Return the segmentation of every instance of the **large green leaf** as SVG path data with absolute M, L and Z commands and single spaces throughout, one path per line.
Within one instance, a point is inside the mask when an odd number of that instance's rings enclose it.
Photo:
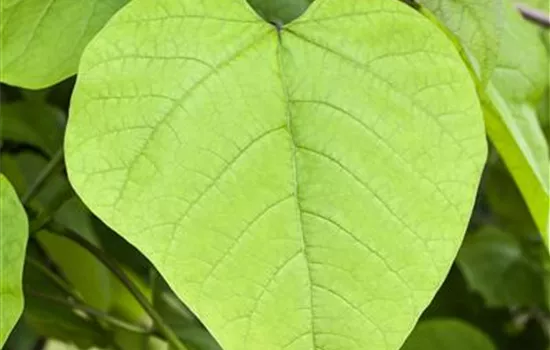
M 90 40 L 116 11 L 125 4 L 127 0 L 0 0 L 0 44 L 2 48 L 0 56 L 0 80 L 8 84 L 36 89 L 52 85 L 76 73 L 81 54 L 83 50 Z
M 23 207 L 19 201 L 17 194 L 12 186 L 2 173 L 0 175 L 0 306 L 0 347 L 2 347 L 13 327 L 19 318 L 23 309 L 22 277 L 25 252 L 28 234 L 28 221 Z
M 496 65 L 500 46 L 502 26 L 502 1 L 488 0 L 420 0 L 420 2 L 430 9 L 445 26 L 455 34 L 476 68 L 476 72 L 484 84 L 488 82 Z
M 486 151 L 482 117 L 473 82 L 451 42 L 427 20 L 403 3 L 388 1 L 316 0 L 303 16 L 280 31 L 260 19 L 244 1 L 136 0 L 119 12 L 85 50 L 73 99 L 65 146 L 70 181 L 89 208 L 149 257 L 171 286 L 209 328 L 224 349 L 363 349 L 366 344 L 375 349 L 398 349 L 446 275 L 460 243 L 468 220 Z
M 549 149 L 537 118 L 536 111 L 537 104 L 548 83 L 549 67 L 545 50 L 535 27 L 524 21 L 514 9 L 507 6 L 507 17 L 499 60 L 492 79 L 486 90 L 489 100 L 485 102 L 486 125 L 489 136 L 514 178 L 544 239 L 548 244 L 550 232 L 550 176 Z
M 478 232 L 467 237 L 457 257 L 457 262 L 470 288 L 480 293 L 488 305 L 492 307 L 514 307 L 543 306 L 545 302 L 544 269 L 541 264 L 530 259 L 517 238 L 510 234 L 493 227 L 485 227 Z
M 462 321 L 453 319 L 435 319 L 427 321 L 420 322 L 400 350 L 494 350 L 495 347 L 487 336 L 479 330 L 468 324 Z

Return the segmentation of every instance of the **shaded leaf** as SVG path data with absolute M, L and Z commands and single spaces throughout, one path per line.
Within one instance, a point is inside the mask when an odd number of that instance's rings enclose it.
M 253 7 L 255 11 L 267 21 L 279 25 L 288 23 L 300 16 L 309 6 L 314 0 L 247 0 L 249 4 Z
M 24 261 L 26 246 L 28 235 L 28 223 L 24 208 L 20 202 L 14 188 L 3 174 L 0 174 L 0 292 L 0 347 L 2 347 L 20 316 L 23 309 L 24 303 L 22 289 L 22 278 Z
M 24 318 L 20 318 L 17 324 L 11 333 L 6 343 L 5 344 L 4 349 L 27 350 L 32 350 L 36 349 L 37 344 L 40 340 L 39 336 L 24 322 Z
M 470 288 L 479 292 L 483 297 L 488 305 L 492 307 L 517 307 L 540 306 L 545 305 L 545 296 L 544 273 L 542 266 L 529 259 L 516 237 L 493 227 L 486 227 L 479 232 L 466 238 L 457 258 L 458 265 L 462 271 Z
M 487 165 L 486 180 L 484 188 L 484 194 L 492 212 L 492 219 L 501 227 L 528 240 L 535 239 L 542 240 L 539 233 L 521 194 L 510 174 L 500 160 Z
M 62 144 L 64 116 L 61 110 L 42 102 L 32 101 L 17 101 L 17 102 L 1 105 L 2 113 L 2 118 L 1 137 L 3 141 L 7 140 L 29 144 L 35 146 L 43 151 L 47 155 L 52 156 Z
M 479 330 L 472 326 L 462 321 L 453 319 L 435 319 L 427 321 L 420 322 L 408 338 L 401 350 L 462 350 L 466 349 L 471 350 L 495 350 L 495 347 L 487 336 Z
M 44 231 L 36 233 L 38 239 L 49 256 L 63 274 L 89 304 L 102 310 L 107 310 L 110 306 L 110 284 L 112 278 L 109 271 L 90 253 L 75 243 L 63 237 Z M 54 219 L 69 228 L 77 232 L 92 243 L 99 245 L 99 242 L 91 226 L 91 220 L 89 212 L 86 208 L 76 197 L 63 204 L 55 214 Z M 22 153 L 14 157 L 19 167 L 10 168 L 11 177 L 17 174 L 25 179 L 24 187 L 20 192 L 25 192 L 41 170 L 48 162 L 39 156 L 29 153 Z M 35 202 L 37 207 L 41 210 L 47 210 L 58 195 L 69 188 L 67 180 L 61 174 L 52 178 L 48 184 L 37 194 Z
M 44 348 L 44 350 L 80 350 L 79 347 L 56 340 L 49 340 Z M 100 350 L 97 348 L 91 348 L 87 350 Z
M 65 146 L 68 171 L 72 185 L 95 214 L 144 253 L 225 349 L 363 349 L 365 343 L 376 349 L 398 349 L 446 275 L 459 246 L 468 221 L 486 151 L 481 113 L 473 82 L 451 43 L 428 21 L 403 3 L 392 1 L 316 0 L 304 15 L 280 32 L 257 17 L 244 1 L 143 0 L 129 3 L 89 45 L 83 58 L 73 99 Z
M 71 300 L 73 300 L 72 293 L 73 288 L 63 279 L 53 272 L 34 239 L 28 249 L 23 281 L 24 285 L 25 297 L 29 302 L 24 312 L 22 320 L 25 325 L 42 336 L 51 337 L 69 342 L 87 346 L 93 344 L 104 343 L 106 336 L 101 328 L 96 324 L 73 312 Z
M 112 301 L 110 307 L 110 312 L 128 321 L 150 327 L 152 322 L 148 315 L 142 307 L 124 285 L 117 279 L 113 277 L 111 284 Z M 121 267 L 127 276 L 148 300 L 151 301 L 152 297 L 151 289 L 145 283 L 142 279 L 129 269 Z
M 0 5 L 0 10 L 3 14 L 0 18 L 0 40 L 2 48 L 0 63 L 0 80 L 8 84 L 33 89 L 38 89 L 52 85 L 76 73 L 81 54 L 88 42 L 104 25 L 111 16 L 126 3 L 126 0 L 48 0 L 1 0 Z
M 75 313 L 71 308 L 66 305 L 52 302 L 47 299 L 28 294 L 26 296 L 26 306 L 24 314 L 24 320 L 35 331 L 43 336 L 60 340 L 69 343 L 73 343 L 80 347 L 85 349 L 94 346 L 104 347 L 108 344 L 109 338 L 105 333 L 98 325 L 83 317 Z

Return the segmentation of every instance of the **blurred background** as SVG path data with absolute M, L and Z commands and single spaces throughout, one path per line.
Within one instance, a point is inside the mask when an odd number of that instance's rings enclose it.
M 56 227 L 45 223 L 61 225 L 77 234 L 115 262 L 172 328 L 190 350 L 221 350 L 202 324 L 172 292 L 167 284 L 145 257 L 95 217 L 79 200 L 68 183 L 62 160 L 62 146 L 70 99 L 76 78 L 72 77 L 54 86 L 41 90 L 26 90 L 2 84 L 0 88 L 1 134 L 1 170 L 15 187 L 29 216 L 31 233 L 26 257 L 24 276 L 25 311 L 4 348 L 9 350 L 70 349 L 169 349 L 167 344 L 147 313 L 123 284 L 96 256 L 73 241 L 49 232 Z M 550 350 L 550 258 L 516 185 L 498 155 L 491 147 L 471 221 L 461 249 L 446 279 L 430 305 L 425 311 L 403 349 Z M 538 118 L 549 141 L 549 88 L 537 107 Z M 548 29 L 539 25 L 541 38 L 548 45 Z M 38 188 L 33 188 L 48 167 L 51 171 Z M 31 198 L 25 198 L 29 192 L 35 193 Z

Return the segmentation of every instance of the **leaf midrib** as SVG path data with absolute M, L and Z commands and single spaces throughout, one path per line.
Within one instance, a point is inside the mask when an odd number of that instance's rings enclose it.
M 297 166 L 297 156 L 298 148 L 294 136 L 292 124 L 291 100 L 287 85 L 285 81 L 282 58 L 283 45 L 281 31 L 278 29 L 277 52 L 277 63 L 279 71 L 278 73 L 283 91 L 284 102 L 286 106 L 286 115 L 287 119 L 286 124 L 287 131 L 290 137 L 292 148 L 292 163 L 293 169 L 294 191 L 293 195 L 296 202 L 296 212 L 301 239 L 301 249 L 308 277 L 310 312 L 310 325 L 312 349 L 317 349 L 315 333 L 314 313 L 313 309 L 314 305 L 313 300 L 313 282 L 311 270 L 309 263 L 310 259 L 308 255 L 307 246 L 307 241 L 303 226 L 303 211 L 300 204 L 299 195 L 299 182 Z

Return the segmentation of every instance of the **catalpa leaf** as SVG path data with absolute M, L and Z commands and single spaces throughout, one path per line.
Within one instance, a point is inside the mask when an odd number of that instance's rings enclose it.
M 407 6 L 395 1 L 316 0 L 300 18 L 280 29 L 262 20 L 244 1 L 135 0 L 118 13 L 86 49 L 80 69 L 66 137 L 66 159 L 70 180 L 86 204 L 105 222 L 142 251 L 226 350 L 339 349 L 398 349 L 446 275 L 463 237 L 487 151 L 481 111 L 472 79 L 452 44 L 430 22 Z
M 0 173 L 0 292 L 0 347 L 3 347 L 6 340 L 12 329 L 22 313 L 24 304 L 22 288 L 22 282 L 23 266 L 28 233 L 28 221 L 23 207 L 19 200 L 15 190 L 4 175 Z
M 487 336 L 480 330 L 462 321 L 453 319 L 433 319 L 428 321 L 420 322 L 405 343 L 401 350 L 461 350 L 465 349 L 472 350 L 495 350 L 495 346 Z
M 490 79 L 493 71 L 496 65 L 498 57 L 502 33 L 503 2 L 492 0 L 420 0 L 452 33 L 456 35 L 466 53 L 474 65 L 477 74 L 484 86 Z
M 2 49 L 0 63 L 0 80 L 5 83 L 32 89 L 38 89 L 52 85 L 76 73 L 82 51 L 91 39 L 104 25 L 111 16 L 128 1 L 126 0 L 0 0 L 0 8 L 2 15 L 0 19 L 0 41 Z

